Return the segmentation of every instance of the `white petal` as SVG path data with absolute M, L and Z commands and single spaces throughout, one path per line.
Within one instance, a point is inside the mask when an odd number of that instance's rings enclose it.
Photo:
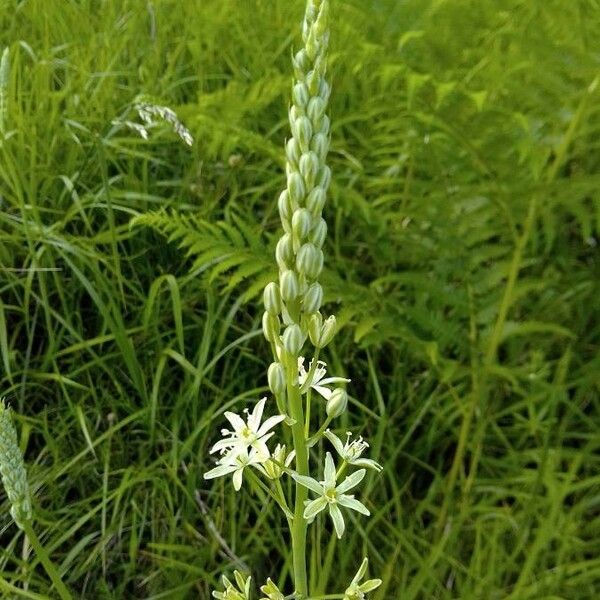
M 252 414 L 248 418 L 248 425 L 251 430 L 256 432 L 259 428 L 267 398 L 265 397 L 258 402 L 253 410 Z
M 330 504 L 329 507 L 330 514 L 332 518 L 336 532 L 338 538 L 341 539 L 345 529 L 345 525 L 344 521 L 343 516 L 339 508 L 336 504 Z
M 221 450 L 232 448 L 232 447 L 237 445 L 239 441 L 237 438 L 226 438 L 216 442 L 210 450 L 211 454 Z
M 235 413 L 227 411 L 223 414 L 228 420 L 231 424 L 235 431 L 237 433 L 241 432 L 246 426 L 246 424 L 240 416 Z
M 340 456 L 344 454 L 344 448 L 343 444 L 340 439 L 334 433 L 327 429 L 324 433 L 325 437 L 331 442 L 336 450 Z
M 236 470 L 233 475 L 233 484 L 235 491 L 239 491 L 241 487 L 243 478 L 243 467 L 241 467 Z
M 325 488 L 331 488 L 335 487 L 336 479 L 336 470 L 334 462 L 331 453 L 327 452 L 325 460 L 324 477 Z
M 281 422 L 285 420 L 285 415 L 277 415 L 268 418 L 263 424 L 257 432 L 257 437 L 261 437 L 267 433 L 271 429 Z
M 344 382 L 349 383 L 351 380 L 347 378 L 339 377 L 330 377 L 321 380 L 318 382 L 322 385 L 326 385 L 334 383 L 340 383 Z
M 307 503 L 304 511 L 303 516 L 306 519 L 312 519 L 327 506 L 327 501 L 323 496 L 312 501 Z
M 333 392 L 329 388 L 319 385 L 312 385 L 311 387 L 324 398 L 328 401 Z
M 298 483 L 320 495 L 324 494 L 324 490 L 322 485 L 314 479 L 310 477 L 297 474 L 298 473 L 293 473 L 292 476 L 294 480 Z
M 357 500 L 352 496 L 343 494 L 338 497 L 338 501 L 340 505 L 370 517 L 370 512 L 361 502 Z
M 380 464 L 375 461 L 371 459 L 363 458 L 359 458 L 349 462 L 355 466 L 364 467 L 373 469 L 379 472 L 383 470 L 383 468 Z
M 348 476 L 338 487 L 337 485 L 336 491 L 341 494 L 349 490 L 354 487 L 361 482 L 364 477 L 366 473 L 366 469 L 361 469 Z
M 235 465 L 226 464 L 228 465 L 220 465 L 205 473 L 203 477 L 207 480 L 227 475 L 239 468 Z

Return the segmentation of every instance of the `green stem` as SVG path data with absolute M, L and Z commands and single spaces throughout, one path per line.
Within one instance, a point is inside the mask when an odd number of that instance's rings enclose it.
M 306 563 L 306 545 L 307 523 L 303 516 L 305 502 L 308 497 L 308 489 L 296 482 L 294 513 L 294 517 L 291 531 L 294 581 L 296 593 L 299 598 L 306 598 L 308 594 L 308 585 Z M 297 356 L 291 356 L 288 362 L 286 371 L 287 377 L 287 387 L 290 415 L 294 422 L 292 429 L 293 442 L 296 455 L 296 472 L 301 475 L 309 476 L 308 451 L 304 431 L 304 420 L 302 400 L 297 380 Z
M 59 595 L 62 600 L 73 600 L 72 596 L 64 584 L 56 567 L 49 557 L 33 529 L 30 522 L 27 521 L 23 523 L 23 529 L 31 545 L 55 587 Z

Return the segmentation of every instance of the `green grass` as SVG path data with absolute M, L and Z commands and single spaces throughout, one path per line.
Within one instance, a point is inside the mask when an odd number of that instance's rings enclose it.
M 600 25 L 597 0 L 336 0 L 333 5 L 331 201 L 325 210 L 330 229 L 323 280 L 327 300 L 346 325 L 324 359 L 352 378 L 353 412 L 339 427 L 360 425 L 384 471 L 369 477 L 365 497 L 374 517 L 352 521 L 342 545 L 331 539 L 311 540 L 314 585 L 334 591 L 350 581 L 364 552 L 371 556 L 371 572 L 386 581 L 373 599 L 594 599 L 600 589 L 600 455 L 599 312 Z M 0 49 L 11 46 L 6 135 L 0 146 L 0 390 L 15 408 L 35 499 L 37 532 L 77 598 L 207 598 L 222 570 L 247 565 L 259 582 L 288 569 L 284 525 L 258 496 L 243 492 L 232 498 L 228 481 L 203 482 L 209 451 L 228 407 L 240 408 L 265 392 L 268 351 L 259 331 L 261 287 L 274 270 L 269 258 L 278 229 L 274 199 L 283 185 L 283 141 L 286 137 L 291 45 L 297 45 L 302 0 L 193 2 L 0 0 Z M 10 519 L 5 497 L 0 498 L 0 589 L 5 597 L 54 597 L 45 573 Z M 191 151 L 166 128 L 155 130 L 148 142 L 112 125 L 142 92 L 175 109 L 197 139 Z

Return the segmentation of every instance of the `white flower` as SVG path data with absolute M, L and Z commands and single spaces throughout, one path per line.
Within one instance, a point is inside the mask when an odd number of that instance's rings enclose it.
M 222 429 L 223 439 L 218 441 L 211 449 L 211 453 L 219 451 L 235 456 L 250 447 L 254 448 L 267 459 L 270 455 L 266 442 L 274 433 L 267 433 L 276 425 L 284 420 L 286 416 L 278 415 L 270 417 L 261 425 L 262 416 L 267 398 L 265 397 L 258 402 L 250 415 L 247 410 L 248 417 L 246 422 L 237 414 L 230 412 L 225 412 L 225 416 L 233 427 L 233 431 Z
M 352 434 L 347 431 L 347 440 L 345 444 L 331 431 L 327 429 L 324 434 L 331 442 L 342 459 L 349 464 L 361 467 L 371 468 L 379 472 L 384 468 L 378 463 L 372 459 L 360 458 L 365 449 L 370 445 L 361 437 L 351 442 L 350 439 Z
M 333 392 L 326 386 L 330 384 L 345 382 L 350 382 L 350 379 L 339 377 L 331 377 L 325 378 L 327 364 L 322 361 L 317 361 L 313 374 L 309 383 L 307 380 L 314 362 L 311 360 L 308 372 L 304 367 L 305 357 L 298 357 L 298 364 L 299 376 L 298 380 L 301 388 L 306 388 L 310 387 L 327 400 L 330 398 Z
M 262 463 L 269 460 L 268 449 L 266 455 L 254 448 L 249 453 L 247 449 L 240 450 L 235 454 L 229 453 L 224 455 L 218 462 L 218 466 L 209 471 L 204 474 L 204 479 L 211 479 L 228 475 L 233 473 L 233 485 L 235 490 L 239 491 L 241 487 L 243 479 L 243 472 L 246 467 L 253 466 L 261 471 Z
M 321 483 L 308 476 L 293 474 L 293 478 L 299 483 L 316 493 L 319 497 L 314 500 L 306 502 L 303 517 L 311 522 L 318 513 L 328 507 L 338 538 L 342 537 L 345 529 L 345 525 L 340 506 L 359 512 L 369 517 L 370 512 L 361 502 L 355 499 L 353 495 L 349 495 L 345 493 L 362 481 L 366 473 L 366 469 L 361 469 L 346 477 L 343 482 L 336 486 L 336 468 L 331 454 L 327 452 L 325 462 L 324 479 Z
M 362 579 L 366 572 L 368 564 L 368 559 L 365 558 L 350 585 L 345 591 L 344 600 L 364 600 L 366 597 L 366 593 L 372 591 L 380 586 L 383 581 L 380 579 L 376 579 L 368 580 L 359 585 L 359 581 Z

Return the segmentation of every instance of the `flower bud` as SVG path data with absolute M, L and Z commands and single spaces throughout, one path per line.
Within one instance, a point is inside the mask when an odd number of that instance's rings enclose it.
M 293 59 L 294 67 L 303 74 L 309 68 L 310 64 L 306 51 L 304 49 L 300 49 L 295 55 Z
M 329 186 L 331 179 L 331 171 L 328 166 L 324 165 L 320 170 L 317 180 L 317 185 L 325 190 L 327 190 Z
M 274 315 L 278 315 L 281 311 L 281 298 L 280 294 L 279 287 L 276 282 L 270 282 L 265 288 L 263 294 L 263 300 L 266 311 Z
M 282 364 L 278 362 L 272 362 L 268 369 L 268 381 L 271 392 L 276 396 L 280 395 L 286 390 L 286 377 L 284 368 Z
M 309 314 L 314 313 L 319 310 L 322 303 L 323 297 L 323 290 L 320 284 L 315 282 L 308 289 L 303 298 L 303 308 L 305 312 Z
M 278 207 L 280 216 L 282 223 L 290 221 L 292 213 L 292 207 L 288 191 L 283 189 L 278 199 Z
M 311 144 L 311 150 L 315 152 L 318 157 L 320 161 L 324 161 L 327 155 L 329 147 L 329 141 L 327 136 L 323 133 L 319 132 L 312 137 Z
M 304 199 L 305 193 L 305 188 L 304 181 L 300 173 L 295 171 L 291 173 L 288 177 L 287 186 L 289 194 L 290 199 L 295 206 L 300 205 Z
M 276 246 L 275 257 L 280 270 L 287 270 L 293 265 L 294 259 L 293 247 L 292 242 L 292 238 L 290 234 L 286 232 L 279 240 Z
M 307 110 L 308 116 L 313 124 L 318 122 L 324 114 L 326 109 L 326 103 L 319 95 L 310 99 Z
M 309 235 L 309 239 L 317 248 L 322 248 L 327 234 L 327 225 L 325 220 L 322 217 L 313 228 Z
M 284 471 L 284 467 L 288 467 L 295 456 L 295 452 L 292 450 L 288 455 L 285 445 L 278 444 L 272 454 L 272 459 L 267 460 L 263 465 L 267 476 L 271 479 L 279 479 L 282 475 Z M 269 599 L 284 600 L 284 595 L 268 595 Z M 266 592 L 264 585 L 261 591 Z
M 297 107 L 293 104 L 292 104 L 290 108 L 289 107 L 288 115 L 290 127 L 292 131 L 293 134 L 294 131 L 294 125 L 296 120 L 300 115 Z
M 294 238 L 300 241 L 304 240 L 308 235 L 312 226 L 312 220 L 310 212 L 305 208 L 295 210 L 292 217 L 292 231 Z
M 286 146 L 286 156 L 288 161 L 293 165 L 295 169 L 298 167 L 298 163 L 301 155 L 298 143 L 296 138 L 292 137 L 287 141 Z
M 310 121 L 307 117 L 301 116 L 295 120 L 292 130 L 299 143 L 302 152 L 307 152 L 309 149 L 310 142 L 312 135 L 312 126 Z
M 319 218 L 320 216 L 326 201 L 326 193 L 324 189 L 320 187 L 316 187 L 308 194 L 306 201 L 306 207 L 314 217 Z
M 336 388 L 332 393 L 326 405 L 326 412 L 329 418 L 335 418 L 341 415 L 347 410 L 348 400 L 347 392 L 342 388 Z
M 300 82 L 294 85 L 292 93 L 293 101 L 296 106 L 304 107 L 308 104 L 309 100 L 309 96 L 308 89 L 305 83 Z
M 324 261 L 323 252 L 311 243 L 306 243 L 301 246 L 296 257 L 296 267 L 299 272 L 305 275 L 310 279 L 316 279 L 322 270 Z
M 307 190 L 309 190 L 314 187 L 315 182 L 319 173 L 320 162 L 315 152 L 310 151 L 301 155 L 299 165 L 300 172 L 305 181 Z
M 319 73 L 317 69 L 309 71 L 305 78 L 306 83 L 308 87 L 309 93 L 312 97 L 318 93 L 321 78 Z
M 263 333 L 267 341 L 271 342 L 275 342 L 279 335 L 280 327 L 280 321 L 278 316 L 270 314 L 271 313 L 265 311 L 263 315 L 262 324 L 263 329 Z
M 318 131 L 318 132 L 323 134 L 327 136 L 329 134 L 330 126 L 330 120 L 328 116 L 327 115 L 323 115 L 319 122 Z
M 287 327 L 284 332 L 282 338 L 284 348 L 291 356 L 297 356 L 302 348 L 305 338 L 298 324 L 292 324 Z
M 296 273 L 292 270 L 287 270 L 280 273 L 280 290 L 281 296 L 285 302 L 293 301 L 299 295 L 299 282 Z
M 316 312 L 310 316 L 307 327 L 310 340 L 316 348 L 320 337 L 323 323 L 323 319 L 320 312 Z
M 322 78 L 320 83 L 319 90 L 319 96 L 326 102 L 327 102 L 330 96 L 331 90 L 330 86 L 324 78 Z
M 336 332 L 336 320 L 335 316 L 330 316 L 324 323 L 320 313 L 315 313 L 308 322 L 308 331 L 310 339 L 314 346 L 320 349 L 325 347 L 333 338 Z

